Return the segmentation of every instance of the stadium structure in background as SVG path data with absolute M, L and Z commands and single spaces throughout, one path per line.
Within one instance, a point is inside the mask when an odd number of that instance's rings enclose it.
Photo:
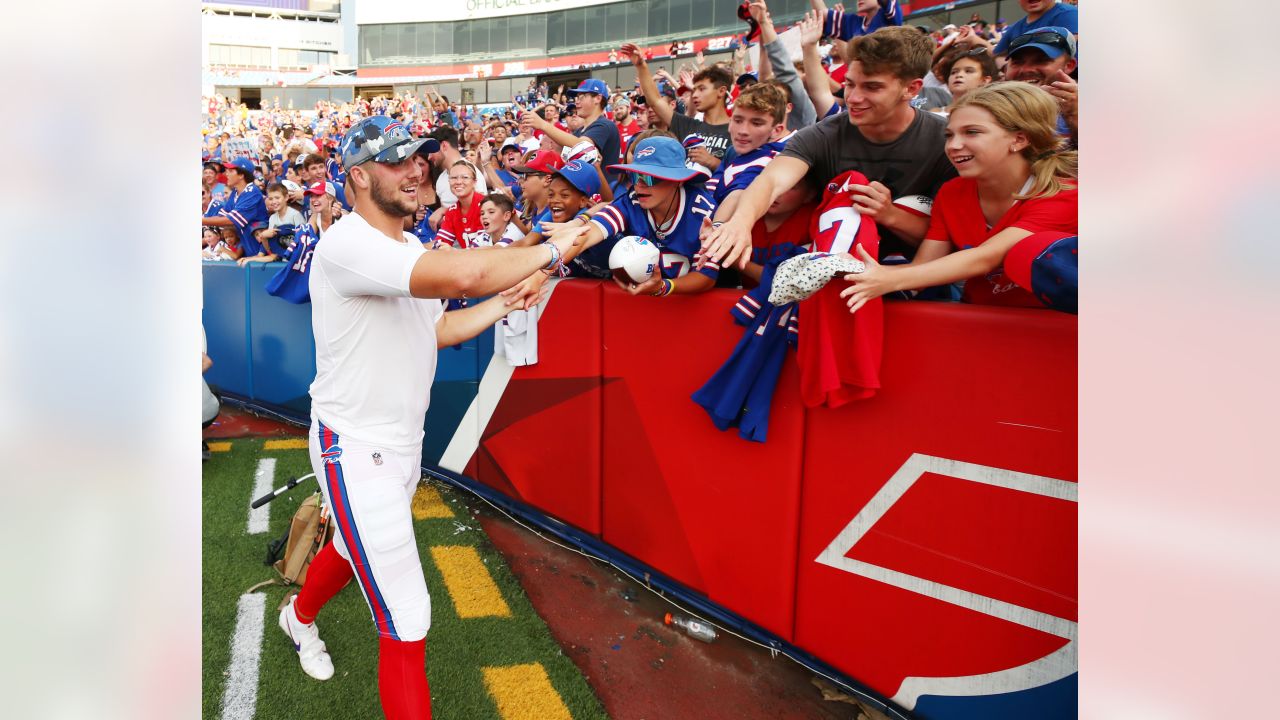
M 429 86 L 454 101 L 480 105 L 509 103 L 534 80 L 570 84 L 594 76 L 614 86 L 630 87 L 636 78 L 628 62 L 609 64 L 609 52 L 628 40 L 653 50 L 651 66 L 673 72 L 700 50 L 710 62 L 731 59 L 732 48 L 746 27 L 737 17 L 737 0 L 715 0 L 709 4 L 692 0 L 437 0 L 426 5 L 389 0 L 226 0 L 202 3 L 202 95 L 218 93 L 256 108 L 279 97 L 282 105 L 307 110 L 320 100 L 340 101 L 406 92 L 422 95 Z M 990 22 L 1002 18 L 1011 22 L 1024 15 L 1016 0 L 917 0 L 903 3 L 908 24 L 937 28 L 949 23 L 965 23 L 974 12 Z M 808 0 L 771 0 L 770 10 L 778 27 L 797 22 L 810 5 Z M 689 51 L 672 60 L 668 47 L 679 40 Z

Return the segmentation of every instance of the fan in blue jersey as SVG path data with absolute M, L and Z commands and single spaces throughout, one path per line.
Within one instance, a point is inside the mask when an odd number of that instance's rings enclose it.
M 240 157 L 227 164 L 228 183 L 231 192 L 216 217 L 202 217 L 202 226 L 232 227 L 237 231 L 245 257 L 263 257 L 268 254 L 252 233 L 254 227 L 266 228 L 268 221 L 268 213 L 262 192 L 252 182 L 256 166 L 248 158 Z
M 715 263 L 708 263 L 703 269 L 691 272 L 695 254 L 701 246 L 700 235 L 708 229 L 715 206 L 710 194 L 699 185 L 686 182 L 702 174 L 686 166 L 686 153 L 680 142 L 669 136 L 655 136 L 637 142 L 632 164 L 610 165 L 610 169 L 631 173 L 633 177 L 633 190 L 604 208 L 588 221 L 575 219 L 552 228 L 553 233 L 581 234 L 581 256 L 590 263 L 606 269 L 609 251 L 621 236 L 635 235 L 649 239 L 661 250 L 661 274 L 643 283 L 619 283 L 629 294 L 663 296 L 674 293 L 687 294 L 704 292 L 714 286 L 719 270 Z
M 827 9 L 823 27 L 823 35 L 848 40 L 858 36 L 872 33 L 885 26 L 901 26 L 903 22 L 903 14 L 897 0 L 857 0 L 855 14 L 846 14 L 842 8 Z
M 785 146 L 785 142 L 775 139 L 786 134 L 785 117 L 787 100 L 782 91 L 772 84 L 758 83 L 742 91 L 735 103 L 729 126 L 730 137 L 735 155 L 734 159 L 721 163 L 709 184 L 717 206 L 715 221 L 723 221 L 730 217 L 737 205 L 738 197 Z

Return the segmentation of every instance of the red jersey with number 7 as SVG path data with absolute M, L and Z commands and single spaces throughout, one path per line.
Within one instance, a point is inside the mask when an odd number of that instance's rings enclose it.
M 800 368 L 802 401 L 810 408 L 825 404 L 832 408 L 873 396 L 880 386 L 879 373 L 883 348 L 883 301 L 879 298 L 869 301 L 855 314 L 850 314 L 845 300 L 839 293 L 850 285 L 837 277 L 800 304 L 799 336 L 797 359 Z M 870 184 L 860 172 L 848 171 L 831 180 L 826 186 L 821 203 L 814 213 L 810 231 L 814 251 L 836 254 L 848 252 L 858 257 L 854 249 L 859 243 L 872 259 L 879 256 L 879 235 L 874 221 L 862 217 L 853 205 L 849 186 Z

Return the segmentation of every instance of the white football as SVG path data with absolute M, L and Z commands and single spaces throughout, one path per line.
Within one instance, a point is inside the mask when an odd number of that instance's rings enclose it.
M 599 152 L 591 141 L 584 140 L 573 146 L 563 148 L 562 153 L 562 159 L 567 163 L 576 160 L 580 160 L 585 163 L 593 163 L 599 156 Z
M 893 204 L 909 212 L 918 216 L 929 217 L 931 215 L 933 199 L 925 195 L 909 195 L 894 199 Z
M 608 263 L 615 277 L 624 282 L 644 283 L 652 278 L 657 269 L 660 256 L 660 252 L 656 245 L 644 237 L 634 236 L 621 237 L 610 251 Z

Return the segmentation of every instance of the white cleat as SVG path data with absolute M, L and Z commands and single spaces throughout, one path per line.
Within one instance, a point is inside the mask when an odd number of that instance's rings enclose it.
M 293 608 L 295 595 L 282 610 L 279 617 L 279 625 L 289 638 L 298 654 L 302 668 L 307 675 L 318 680 L 329 680 L 334 675 L 334 668 L 324 642 L 320 639 L 316 623 L 306 624 L 299 622 Z

